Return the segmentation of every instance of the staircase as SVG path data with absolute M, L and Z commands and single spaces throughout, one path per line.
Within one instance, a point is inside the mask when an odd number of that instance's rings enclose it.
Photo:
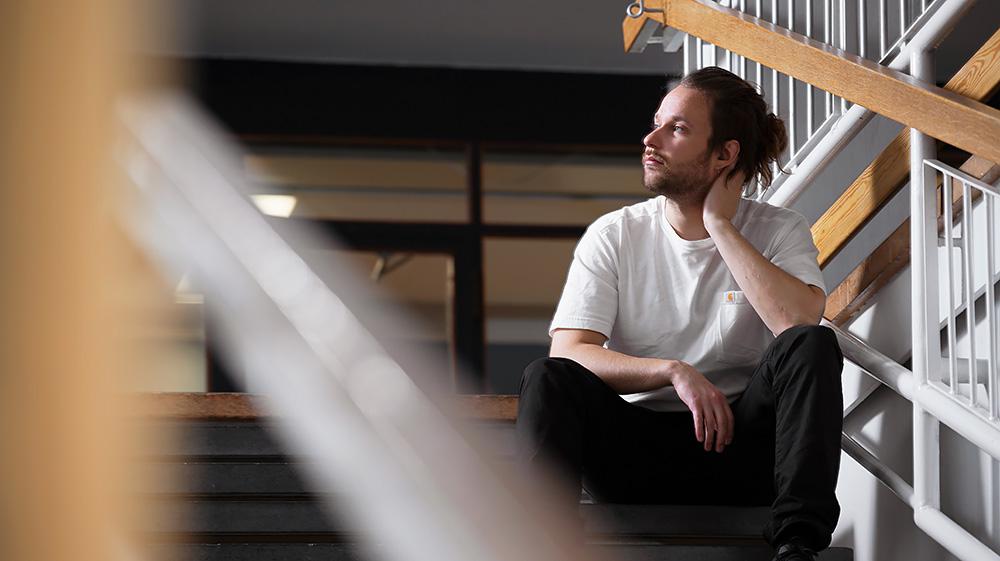
M 138 530 L 150 545 L 156 561 L 271 561 L 352 560 L 374 559 L 379 546 L 366 547 L 344 513 L 329 514 L 298 473 L 301 467 L 269 432 L 267 418 L 234 420 L 221 413 L 217 417 L 190 420 L 160 417 L 151 421 L 162 431 L 175 434 L 175 439 L 142 451 L 141 468 L 149 487 L 139 490 L 150 517 L 137 521 Z M 688 561 L 769 561 L 774 553 L 761 537 L 761 530 L 768 517 L 769 508 L 694 506 L 593 504 L 584 494 L 580 505 L 588 546 L 609 558 L 639 561 L 669 560 Z M 501 466 L 514 462 L 513 422 L 489 415 L 479 415 L 472 428 L 485 444 L 492 463 Z M 823 561 L 849 561 L 854 558 L 848 548 L 831 548 L 820 555 Z M 192 394 L 157 396 L 159 400 L 209 401 L 213 396 Z M 481 399 L 478 406 L 483 411 L 491 409 L 491 402 L 510 401 L 507 397 Z M 248 396 L 235 394 L 226 399 L 231 402 L 249 401 Z

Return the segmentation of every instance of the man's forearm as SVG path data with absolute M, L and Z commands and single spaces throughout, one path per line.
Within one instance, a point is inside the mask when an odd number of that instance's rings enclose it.
M 728 220 L 705 221 L 705 225 L 723 259 L 750 303 L 768 328 L 776 335 L 790 327 L 801 324 L 814 324 L 818 322 L 823 311 L 825 299 L 818 291 L 770 262 L 753 247 Z
M 619 394 L 635 393 L 653 390 L 672 384 L 671 377 L 676 361 L 663 359 L 634 357 L 607 349 L 600 345 L 585 343 L 578 343 L 570 345 L 553 345 L 549 356 L 570 358 L 597 375 L 610 387 Z

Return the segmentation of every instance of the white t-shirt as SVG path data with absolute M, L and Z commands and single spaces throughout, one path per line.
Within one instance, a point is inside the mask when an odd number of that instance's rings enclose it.
M 720 389 L 731 403 L 743 392 L 764 349 L 774 338 L 740 290 L 711 238 L 691 241 L 682 239 L 667 221 L 664 210 L 665 199 L 661 196 L 606 214 L 589 226 L 576 248 L 564 290 L 549 330 L 550 337 L 556 328 L 588 329 L 609 337 L 605 347 L 631 356 L 677 359 L 689 363 Z M 798 212 L 742 198 L 732 224 L 768 260 L 805 283 L 826 289 L 817 262 L 817 251 L 807 222 Z M 652 409 L 664 411 L 687 411 L 671 385 L 653 391 L 624 395 L 624 399 Z

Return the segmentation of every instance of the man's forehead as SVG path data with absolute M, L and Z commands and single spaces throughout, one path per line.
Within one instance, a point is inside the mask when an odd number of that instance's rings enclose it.
M 701 122 L 707 122 L 709 113 L 708 100 L 703 93 L 695 89 L 682 86 L 678 86 L 665 95 L 658 108 L 656 115 L 660 120 L 668 119 Z

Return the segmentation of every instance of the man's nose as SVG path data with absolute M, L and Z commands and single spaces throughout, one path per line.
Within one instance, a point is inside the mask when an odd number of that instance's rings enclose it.
M 643 139 L 643 145 L 650 148 L 659 148 L 661 143 L 659 141 L 658 137 L 662 130 L 662 126 L 655 128 L 646 135 Z

